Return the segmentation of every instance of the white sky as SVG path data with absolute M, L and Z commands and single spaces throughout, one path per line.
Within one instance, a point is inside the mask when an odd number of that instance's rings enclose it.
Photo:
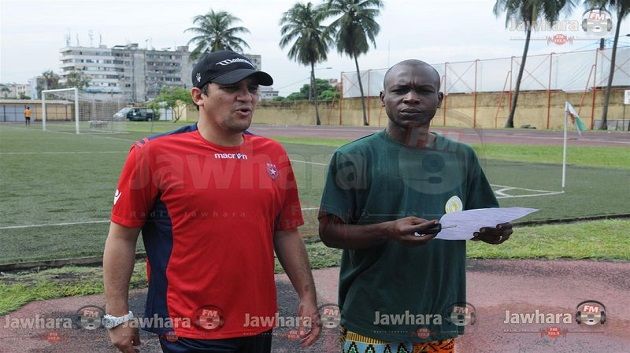
M 0 0 L 0 82 L 24 82 L 50 68 L 59 73 L 59 49 L 65 46 L 65 38 L 70 32 L 72 45 L 76 45 L 77 35 L 81 46 L 90 46 L 89 32 L 93 31 L 93 45 L 98 46 L 100 34 L 103 43 L 109 47 L 119 44 L 133 43 L 158 49 L 185 45 L 192 35 L 183 31 L 192 25 L 192 17 L 206 13 L 211 9 L 228 11 L 242 20 L 241 24 L 252 32 L 243 36 L 251 48 L 245 52 L 262 55 L 262 68 L 274 77 L 274 88 L 286 96 L 308 82 L 309 69 L 287 59 L 286 51 L 279 48 L 279 19 L 296 1 L 292 0 L 125 0 Z M 498 18 L 491 12 L 495 0 L 445 0 L 432 2 L 416 0 L 385 0 L 385 5 L 378 20 L 382 29 L 377 38 L 377 47 L 359 58 L 360 69 L 386 68 L 404 59 L 415 58 L 434 63 L 517 56 L 522 52 L 524 32 L 505 29 L 504 15 Z M 559 33 L 583 39 L 562 45 L 548 44 L 545 40 L 533 41 L 530 47 L 530 54 L 560 52 L 596 48 L 598 38 L 590 37 L 580 30 L 571 32 L 550 31 L 534 33 L 533 37 L 543 38 Z M 339 55 L 332 48 L 327 62 L 319 64 L 315 75 L 320 78 L 339 78 L 341 72 L 354 71 L 354 63 L 351 58 Z M 581 6 L 562 19 L 579 21 L 584 10 Z M 630 33 L 630 20 L 626 19 L 622 24 L 621 35 Z M 620 43 L 630 45 L 630 37 L 624 37 Z

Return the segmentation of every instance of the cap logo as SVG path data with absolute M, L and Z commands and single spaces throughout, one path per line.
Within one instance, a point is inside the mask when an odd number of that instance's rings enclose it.
M 200 82 L 202 77 L 201 78 L 201 73 L 197 73 L 196 76 L 197 83 L 198 82 Z
M 232 59 L 228 59 L 218 62 L 217 61 L 217 65 L 225 66 L 236 62 L 241 62 L 246 63 L 253 67 L 254 67 L 252 63 L 245 59 L 239 58 L 236 58 Z

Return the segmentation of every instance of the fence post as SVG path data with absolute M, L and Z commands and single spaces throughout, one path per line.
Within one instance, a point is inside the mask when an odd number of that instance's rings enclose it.
M 340 84 L 341 92 L 339 102 L 339 126 L 343 125 L 342 124 L 342 106 L 344 97 L 343 96 L 344 91 L 343 88 L 343 72 L 341 72 L 340 75 Z
M 473 94 L 474 99 L 473 116 L 473 128 L 476 128 L 477 108 L 477 83 L 478 65 L 479 59 L 475 59 L 475 65 L 474 86 L 474 90 Z
M 448 64 L 446 61 L 444 64 L 445 69 L 444 70 L 444 85 L 443 100 L 442 104 L 443 116 L 443 124 L 446 128 L 446 122 L 447 98 L 448 94 L 447 93 L 448 89 L 447 84 L 447 76 Z
M 371 123 L 370 110 L 370 73 L 371 69 L 368 69 L 367 74 L 367 92 L 366 96 L 367 100 L 367 121 L 369 125 Z
M 597 86 L 597 82 L 596 77 L 598 62 L 599 50 L 601 49 L 597 48 L 596 47 L 595 54 L 595 62 L 594 67 L 595 67 L 593 75 L 592 97 L 591 116 L 591 125 L 590 127 L 592 131 L 594 129 L 594 125 L 595 117 L 594 118 L 595 105 Z
M 555 53 L 551 52 L 549 56 L 549 62 L 550 60 L 549 67 L 549 74 L 547 92 L 547 118 L 546 129 L 550 129 L 550 124 L 551 94 L 551 89 L 552 69 L 552 64 L 553 54 Z

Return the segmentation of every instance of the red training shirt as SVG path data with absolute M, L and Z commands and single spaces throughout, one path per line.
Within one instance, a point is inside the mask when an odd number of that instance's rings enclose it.
M 277 311 L 274 275 L 273 235 L 275 231 L 295 229 L 303 223 L 296 182 L 288 156 L 280 144 L 270 139 L 245 133 L 243 143 L 236 147 L 224 147 L 210 143 L 201 136 L 194 124 L 167 134 L 145 139 L 133 145 L 122 170 L 115 196 L 111 221 L 126 227 L 142 227 L 142 236 L 148 259 L 149 285 L 145 314 L 145 325 L 144 329 L 161 334 L 174 334 L 180 337 L 203 339 L 219 339 L 257 334 L 272 329 L 273 323 L 252 318 L 272 318 Z

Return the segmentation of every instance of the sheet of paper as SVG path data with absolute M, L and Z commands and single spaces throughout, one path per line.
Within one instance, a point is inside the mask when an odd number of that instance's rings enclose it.
M 479 231 L 481 227 L 495 227 L 499 224 L 513 221 L 537 211 L 539 209 L 516 207 L 510 207 L 506 208 L 493 208 L 475 209 L 445 214 L 441 217 L 440 222 L 442 226 L 442 231 L 436 237 L 436 239 L 453 240 L 468 240 L 473 238 L 474 233 Z

